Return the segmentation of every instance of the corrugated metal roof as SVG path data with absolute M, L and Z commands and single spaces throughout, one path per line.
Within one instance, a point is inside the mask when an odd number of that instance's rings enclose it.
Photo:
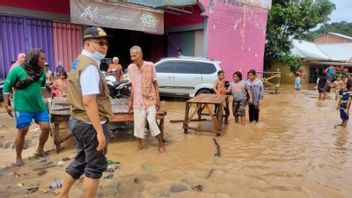
M 293 47 L 291 50 L 292 54 L 302 58 L 310 58 L 323 60 L 344 61 L 350 61 L 352 58 L 352 43 L 334 44 L 322 44 L 318 45 L 310 42 L 295 40 L 295 39 L 292 41 Z
M 316 46 L 324 53 L 328 55 L 329 59 L 333 60 L 344 61 L 349 61 L 352 57 L 352 43 L 343 43 L 339 44 L 321 44 Z
M 292 54 L 302 58 L 309 58 L 324 59 L 328 60 L 330 58 L 325 54 L 313 43 L 305 41 L 293 40 L 292 42 L 294 47 L 290 50 Z

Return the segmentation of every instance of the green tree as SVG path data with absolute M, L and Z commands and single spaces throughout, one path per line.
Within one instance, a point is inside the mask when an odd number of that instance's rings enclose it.
M 272 7 L 268 16 L 268 20 L 266 37 L 265 56 L 265 66 L 270 67 L 274 61 L 280 61 L 287 64 L 297 63 L 298 58 L 290 55 L 290 49 L 292 48 L 291 39 L 295 38 L 298 39 L 302 39 L 305 33 L 319 24 L 324 23 L 329 20 L 328 15 L 335 9 L 335 5 L 328 0 L 273 0 Z M 299 67 L 292 65 L 290 65 L 292 71 L 299 69 Z
M 342 34 L 347 36 L 351 36 L 352 38 L 352 23 L 348 23 L 348 22 L 343 21 L 341 22 L 336 22 L 329 24 L 325 24 L 318 29 L 307 33 L 304 36 L 304 38 L 308 40 L 312 40 L 322 34 L 329 32 L 333 32 Z

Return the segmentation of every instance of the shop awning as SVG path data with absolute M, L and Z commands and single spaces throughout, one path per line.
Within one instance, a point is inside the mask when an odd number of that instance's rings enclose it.
M 130 4 L 118 3 L 114 3 L 113 1 L 83 0 L 70 0 L 71 16 L 71 23 L 105 27 L 138 31 L 146 32 L 156 34 L 164 34 L 164 12 L 161 10 L 140 6 Z

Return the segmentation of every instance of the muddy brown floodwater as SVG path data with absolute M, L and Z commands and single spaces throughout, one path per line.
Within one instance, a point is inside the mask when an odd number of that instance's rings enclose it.
M 168 141 L 166 156 L 158 154 L 155 142 L 151 141 L 148 149 L 140 152 L 136 152 L 136 142 L 131 138 L 115 138 L 109 146 L 108 159 L 120 162 L 119 168 L 113 173 L 113 178 L 108 179 L 102 178 L 97 197 L 121 197 L 136 198 L 173 197 L 184 198 L 195 197 L 208 198 L 217 197 L 221 198 L 236 197 L 328 197 L 350 197 L 352 193 L 352 142 L 349 125 L 347 129 L 334 129 L 333 125 L 339 122 L 339 115 L 335 109 L 336 105 L 335 101 L 329 100 L 322 103 L 316 103 L 316 92 L 311 90 L 303 90 L 297 93 L 286 88 L 278 95 L 266 94 L 264 103 L 261 109 L 261 122 L 256 125 L 241 126 L 234 123 L 234 119 L 230 117 L 230 123 L 226 126 L 222 135 L 216 139 L 220 146 L 221 152 L 221 157 L 214 156 L 216 149 L 213 139 L 215 135 L 204 133 L 197 133 L 183 134 L 182 123 L 173 124 L 168 120 L 183 119 L 185 104 L 181 101 L 168 101 L 162 104 L 162 108 L 167 111 L 165 130 L 165 136 Z M 42 188 L 46 188 L 54 180 L 62 177 L 67 161 L 63 167 L 55 167 L 49 168 L 47 173 L 39 177 L 33 169 L 38 166 L 40 160 L 25 160 L 26 165 L 21 169 L 9 168 L 1 170 L 0 189 L 1 197 L 55 197 L 54 193 L 45 193 L 38 191 L 31 194 L 27 194 L 26 187 L 34 182 Z M 1 122 L 2 127 L 0 136 L 3 140 L 13 138 L 15 132 L 11 119 L 4 123 L 5 117 L 2 113 Z M 74 156 L 73 141 L 67 141 L 65 150 L 59 154 L 51 153 L 47 160 L 56 162 L 64 157 Z M 15 150 L 2 148 L 0 155 L 2 165 L 7 163 L 14 158 Z M 71 197 L 82 197 L 82 183 L 77 183 L 73 187 Z M 36 141 L 38 132 L 34 127 L 31 132 L 32 141 Z M 24 151 L 27 156 L 34 150 L 35 144 Z M 51 140 L 46 148 L 53 148 Z M 23 187 L 15 185 L 23 182 Z M 104 177 L 110 173 L 104 173 Z

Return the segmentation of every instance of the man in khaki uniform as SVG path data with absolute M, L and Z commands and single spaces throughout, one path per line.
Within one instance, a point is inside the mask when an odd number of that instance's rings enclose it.
M 77 155 L 70 165 L 66 169 L 67 176 L 64 178 L 64 182 L 59 198 L 69 197 L 69 191 L 74 182 L 84 174 L 85 175 L 84 184 L 84 198 L 90 198 L 95 197 L 99 182 L 103 172 L 107 169 L 106 149 L 109 139 L 109 129 L 108 122 L 112 115 L 111 104 L 108 93 L 107 87 L 102 74 L 99 69 L 100 62 L 106 55 L 108 47 L 107 35 L 104 30 L 98 27 L 90 27 L 85 30 L 83 39 L 84 43 L 84 48 L 82 52 L 73 63 L 68 78 L 68 98 L 72 106 L 72 114 L 69 124 L 77 145 Z

